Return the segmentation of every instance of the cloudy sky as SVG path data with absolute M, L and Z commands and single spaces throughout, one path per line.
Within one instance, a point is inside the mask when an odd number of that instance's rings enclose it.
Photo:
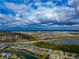
M 79 0 L 0 0 L 0 30 L 79 30 Z

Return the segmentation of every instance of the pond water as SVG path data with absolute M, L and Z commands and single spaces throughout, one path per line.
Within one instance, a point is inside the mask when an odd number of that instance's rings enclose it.
M 59 40 L 55 43 L 60 44 L 79 44 L 79 40 Z
M 24 52 L 20 51 L 22 52 L 16 52 L 17 55 L 21 55 L 26 59 L 39 59 L 39 58 L 29 55 Z M 8 50 L 4 50 L 5 53 L 11 53 L 13 51 Z

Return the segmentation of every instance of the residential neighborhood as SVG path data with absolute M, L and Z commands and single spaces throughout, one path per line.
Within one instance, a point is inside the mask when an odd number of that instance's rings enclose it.
M 0 35 L 0 58 L 3 59 L 24 59 L 28 58 L 27 59 L 31 58 L 36 59 L 79 59 L 79 50 L 78 46 L 79 47 L 78 43 L 79 39 L 78 41 L 79 33 L 77 32 L 48 32 L 50 31 L 46 32 L 36 31 L 38 32 L 1 32 Z M 61 43 L 64 41 L 66 42 L 67 40 L 67 43 L 63 43 L 65 44 Z

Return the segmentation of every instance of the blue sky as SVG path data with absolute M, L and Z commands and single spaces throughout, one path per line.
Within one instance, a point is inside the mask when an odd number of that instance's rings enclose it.
M 79 0 L 0 0 L 0 30 L 79 30 Z

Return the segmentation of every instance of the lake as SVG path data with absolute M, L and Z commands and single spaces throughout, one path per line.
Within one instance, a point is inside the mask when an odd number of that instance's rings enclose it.
M 55 43 L 58 44 L 79 44 L 79 40 L 71 40 L 73 39 L 69 40 L 70 39 L 66 40 L 59 40 Z

